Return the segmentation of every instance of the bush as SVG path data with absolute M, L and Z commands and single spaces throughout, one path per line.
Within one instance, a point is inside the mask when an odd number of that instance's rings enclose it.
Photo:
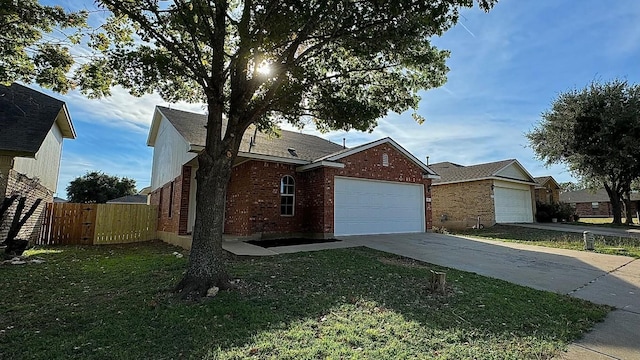
M 550 222 L 554 218 L 560 221 L 569 221 L 573 215 L 574 222 L 580 217 L 575 213 L 575 208 L 569 204 L 564 202 L 558 203 L 549 204 L 538 202 L 536 202 L 536 220 L 539 222 Z
M 561 221 L 569 221 L 572 215 L 575 215 L 575 208 L 571 206 L 571 205 L 567 203 L 562 202 L 558 204 L 557 205 L 557 210 L 556 217 Z
M 538 210 L 536 214 L 536 220 L 539 222 L 551 222 L 551 217 L 546 211 Z

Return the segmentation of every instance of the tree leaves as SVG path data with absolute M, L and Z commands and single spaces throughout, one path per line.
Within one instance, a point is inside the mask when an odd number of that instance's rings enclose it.
M 70 202 L 83 203 L 105 203 L 110 200 L 118 198 L 123 196 L 135 194 L 135 180 L 124 177 L 120 178 L 116 176 L 111 176 L 97 171 L 93 171 L 75 179 L 67 186 L 67 197 Z
M 542 121 L 533 131 L 527 134 L 531 145 L 537 156 L 548 164 L 563 163 L 575 174 L 585 182 L 602 184 L 610 189 L 616 197 L 621 198 L 623 192 L 629 190 L 633 180 L 640 177 L 640 148 L 639 144 L 640 134 L 640 85 L 632 85 L 623 80 L 617 79 L 602 83 L 594 82 L 580 90 L 575 89 L 560 94 L 553 103 L 551 109 L 542 114 Z
M 28 83 L 35 81 L 40 85 L 58 92 L 65 93 L 73 87 L 73 83 L 68 76 L 73 62 L 68 46 L 78 42 L 78 33 L 69 34 L 58 32 L 55 37 L 49 36 L 42 36 L 53 32 L 55 28 L 59 30 L 73 27 L 81 29 L 86 26 L 87 13 L 83 12 L 70 13 L 65 11 L 60 6 L 44 6 L 39 4 L 37 0 L 24 0 L 18 1 L 0 0 L 0 28 L 2 32 L 0 39 L 0 80 L 4 84 L 8 85 L 15 81 L 23 81 Z

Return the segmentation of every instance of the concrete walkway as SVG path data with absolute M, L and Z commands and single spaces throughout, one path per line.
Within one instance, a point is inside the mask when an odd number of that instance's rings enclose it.
M 571 225 L 558 223 L 528 223 L 526 224 L 510 224 L 508 225 L 546 230 L 581 233 L 585 231 L 589 231 L 597 235 L 613 236 L 618 237 L 640 238 L 640 227 L 637 229 L 613 228 L 594 226 Z
M 611 312 L 604 322 L 599 324 L 581 340 L 570 346 L 569 351 L 561 357 L 568 360 L 601 359 L 640 359 L 640 261 L 633 258 L 580 251 L 548 248 L 521 244 L 464 238 L 430 233 L 339 237 L 344 241 L 442 266 L 473 272 L 534 288 L 573 296 L 597 303 L 614 306 L 617 310 Z
M 222 248 L 236 255 L 249 256 L 271 256 L 281 254 L 322 250 L 353 247 L 360 246 L 360 245 L 350 242 L 341 241 L 312 244 L 274 247 L 265 248 L 237 240 L 231 240 L 227 241 L 223 241 Z

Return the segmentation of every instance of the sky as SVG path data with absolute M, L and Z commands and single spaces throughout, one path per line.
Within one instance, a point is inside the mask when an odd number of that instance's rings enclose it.
M 400 114 L 392 113 L 380 120 L 373 133 L 349 132 L 334 132 L 322 134 L 307 126 L 301 132 L 318 135 L 340 144 L 345 138 L 348 148 L 389 136 L 425 163 L 428 155 L 430 163 L 446 161 L 467 165 L 515 158 L 534 176 L 552 175 L 559 182 L 574 180 L 564 165 L 545 166 L 530 149 L 525 134 L 533 129 L 559 93 L 576 88 L 582 88 L 594 81 L 605 81 L 620 77 L 634 84 L 640 81 L 640 0 L 603 1 L 599 0 L 552 0 L 536 1 L 502 0 L 487 14 L 477 8 L 464 10 L 459 23 L 441 37 L 431 40 L 438 48 L 450 50 L 448 82 L 442 87 L 422 92 L 418 113 L 427 120 L 421 125 L 414 121 L 410 111 Z M 169 105 L 155 94 L 138 98 L 131 96 L 124 89 L 114 88 L 112 97 L 91 101 L 76 91 L 63 95 L 52 95 L 66 102 L 77 133 L 77 139 L 64 142 L 57 196 L 65 198 L 68 182 L 92 170 L 135 179 L 138 190 L 150 184 L 153 149 L 145 145 L 155 105 Z M 174 108 L 204 113 L 200 104 L 171 104 Z M 49 1 L 68 7 L 69 1 Z M 293 129 L 285 124 L 282 129 Z

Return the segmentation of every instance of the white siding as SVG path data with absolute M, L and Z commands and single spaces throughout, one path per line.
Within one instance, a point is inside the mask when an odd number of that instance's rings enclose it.
M 189 145 L 186 141 L 169 121 L 163 117 L 160 124 L 154 147 L 153 156 L 151 187 L 153 191 L 166 183 L 171 181 L 181 174 L 183 165 L 195 157 L 196 153 L 189 153 Z
M 532 181 L 532 179 L 525 173 L 518 168 L 516 164 L 511 164 L 511 165 L 507 167 L 498 173 L 497 175 L 505 177 L 512 179 L 516 179 L 526 181 Z
M 36 154 L 35 158 L 26 158 L 16 157 L 14 160 L 14 170 L 31 178 L 37 178 L 42 185 L 53 192 L 56 191 L 57 186 L 62 148 L 63 137 L 58 125 L 54 123 L 53 127 L 46 136 L 40 148 Z

